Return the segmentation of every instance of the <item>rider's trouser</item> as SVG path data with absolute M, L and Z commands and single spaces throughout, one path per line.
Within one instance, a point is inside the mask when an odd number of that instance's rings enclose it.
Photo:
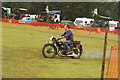
M 67 52 L 71 51 L 70 50 L 70 47 L 68 45 L 73 43 L 73 41 L 67 40 L 68 41 L 64 41 L 63 44 L 65 45 L 66 51 Z

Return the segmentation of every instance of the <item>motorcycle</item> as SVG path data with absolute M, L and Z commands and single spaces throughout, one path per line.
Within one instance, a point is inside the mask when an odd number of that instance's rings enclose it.
M 83 51 L 82 46 L 80 43 L 80 41 L 75 41 L 71 44 L 69 46 L 71 50 L 70 52 L 72 52 L 70 54 L 66 54 L 66 48 L 62 41 L 59 41 L 59 39 L 57 39 L 53 36 L 49 39 L 52 41 L 46 41 L 42 49 L 42 53 L 45 58 L 53 58 L 57 55 L 62 56 L 66 56 L 70 57 L 74 59 L 79 59 L 81 56 Z

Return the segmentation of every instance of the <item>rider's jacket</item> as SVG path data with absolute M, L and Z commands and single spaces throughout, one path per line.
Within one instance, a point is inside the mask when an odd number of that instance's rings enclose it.
M 67 40 L 74 41 L 74 37 L 72 31 L 70 30 L 66 30 L 68 31 L 64 32 L 64 34 L 60 36 L 64 36 L 66 39 Z

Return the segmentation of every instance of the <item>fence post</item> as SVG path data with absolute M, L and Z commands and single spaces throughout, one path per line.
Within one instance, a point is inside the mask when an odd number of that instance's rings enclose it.
M 107 42 L 107 38 L 109 27 L 109 26 L 108 24 L 106 30 L 105 34 L 104 43 L 103 56 L 102 63 L 101 76 L 101 80 L 105 79 L 104 78 L 104 73 L 105 69 L 103 68 L 105 68 L 105 64 L 106 52 Z

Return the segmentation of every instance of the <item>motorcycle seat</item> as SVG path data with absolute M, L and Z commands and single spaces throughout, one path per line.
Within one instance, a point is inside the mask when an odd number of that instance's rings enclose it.
M 74 41 L 73 44 L 80 44 L 80 41 Z

